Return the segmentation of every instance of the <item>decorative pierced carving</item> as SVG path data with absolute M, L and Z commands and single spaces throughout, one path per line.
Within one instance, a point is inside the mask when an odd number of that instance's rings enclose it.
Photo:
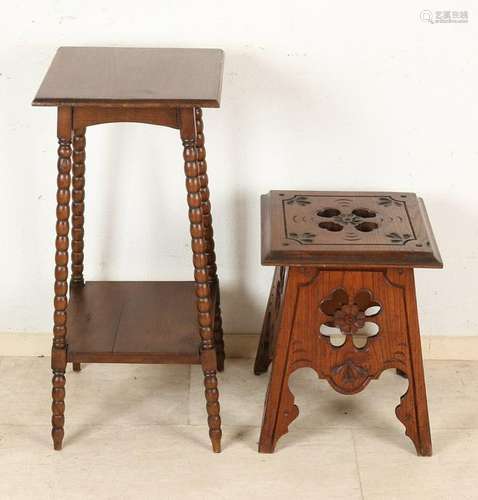
M 343 334 L 356 334 L 360 329 L 364 327 L 366 318 L 365 315 L 359 308 L 356 304 L 345 304 L 338 310 L 334 314 L 334 322 L 335 326 L 339 328 Z
M 347 197 L 322 194 L 295 194 L 289 198 L 282 198 L 283 214 L 285 235 L 286 239 L 293 240 L 301 245 L 339 245 L 343 244 L 372 245 L 403 245 L 416 238 L 407 208 L 406 201 L 396 200 L 390 196 L 368 195 L 359 195 Z
M 73 143 L 73 177 L 72 184 L 73 186 L 72 195 L 72 272 L 71 281 L 72 285 L 84 285 L 83 271 L 84 251 L 84 199 L 85 193 L 84 189 L 85 183 L 85 128 L 74 130 Z
M 261 452 L 272 452 L 278 439 L 288 431 L 288 426 L 298 412 L 288 385 L 289 376 L 298 368 L 310 367 L 340 393 L 350 395 L 362 391 L 370 381 L 379 378 L 383 370 L 398 369 L 409 379 L 409 387 L 396 410 L 397 416 L 405 426 L 407 435 L 412 439 L 419 455 L 431 455 L 431 445 L 415 296 L 413 274 L 413 269 L 393 269 L 370 271 L 339 269 L 322 270 L 304 265 L 289 267 L 284 284 L 285 293 L 278 321 L 278 333 L 271 376 L 267 393 L 259 447 Z M 359 338 L 363 319 L 376 316 L 383 333 L 359 348 L 353 341 L 354 337 Z M 317 331 L 317 323 L 328 324 L 347 340 L 340 348 L 331 345 L 330 336 L 313 334 Z M 381 313 L 380 306 L 370 290 L 388 306 Z M 340 333 L 337 324 L 347 333 Z
M 377 212 L 364 208 L 359 208 L 355 209 L 350 212 L 342 213 L 341 210 L 328 208 L 317 211 L 317 215 L 322 218 L 332 219 L 331 221 L 319 222 L 318 226 L 323 229 L 334 232 L 342 231 L 348 225 L 361 232 L 369 232 L 378 229 L 379 225 L 375 222 L 367 221 L 366 219 L 377 217 Z
M 321 326 L 320 330 L 321 334 L 329 337 L 348 336 L 352 336 L 352 342 L 358 348 L 363 348 L 367 344 L 368 338 L 374 336 L 378 333 L 379 329 L 376 323 L 366 320 L 378 315 L 381 311 L 381 307 L 379 303 L 373 299 L 373 295 L 371 291 L 366 289 L 359 290 L 351 302 L 348 293 L 342 288 L 337 288 L 325 299 L 320 303 L 320 308 L 323 313 L 332 318 L 323 324 L 327 327 L 336 329 L 340 332 L 328 331 Z M 340 346 L 345 343 L 346 337 L 341 342 L 335 339 L 334 346 Z
M 200 347 L 207 405 L 209 432 L 214 452 L 220 452 L 221 428 L 221 420 L 220 422 L 216 369 L 215 337 L 213 330 L 213 318 L 210 277 L 208 270 L 208 259 L 207 252 L 212 248 L 208 244 L 208 233 L 204 226 L 204 219 L 211 215 L 203 212 L 207 188 L 206 166 L 203 155 L 201 166 L 198 157 L 196 125 L 197 125 L 195 109 L 181 109 L 181 136 L 183 144 L 184 169 L 186 177 L 187 199 L 189 209 L 190 231 L 192 242 L 194 273 L 196 284 L 196 290 L 199 330 L 201 341 Z

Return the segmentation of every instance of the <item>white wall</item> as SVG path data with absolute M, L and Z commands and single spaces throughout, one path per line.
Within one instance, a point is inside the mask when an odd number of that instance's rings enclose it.
M 133 2 L 101 1 L 28 0 L 2 3 L 0 26 L 0 230 L 0 331 L 40 332 L 50 330 L 51 320 L 56 173 L 55 109 L 31 108 L 30 103 L 58 45 L 89 45 L 219 47 L 226 51 L 222 109 L 205 111 L 205 129 L 220 276 L 222 280 L 225 328 L 229 332 L 258 332 L 272 269 L 260 267 L 259 195 L 271 189 L 410 190 L 424 196 L 447 269 L 417 271 L 418 298 L 421 308 L 423 333 L 430 335 L 478 335 L 478 246 L 477 165 L 478 11 L 471 1 L 425 3 L 408 0 L 393 4 L 377 0 L 357 2 L 324 1 L 140 1 Z M 188 279 L 192 276 L 180 140 L 175 131 L 142 125 L 107 125 L 87 130 L 86 274 L 89 279 Z M 462 25 L 428 25 L 419 20 L 420 10 L 468 10 L 470 22 Z

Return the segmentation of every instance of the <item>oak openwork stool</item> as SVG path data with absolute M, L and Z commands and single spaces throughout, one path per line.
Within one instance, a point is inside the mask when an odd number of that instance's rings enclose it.
M 408 378 L 409 386 L 396 409 L 396 415 L 403 424 L 419 455 L 429 456 L 432 452 L 415 291 L 413 267 L 441 268 L 442 264 L 423 202 L 412 193 L 322 192 L 273 191 L 262 197 L 262 264 L 276 266 L 254 368 L 256 375 L 265 372 L 272 361 L 272 369 L 266 397 L 259 447 L 259 452 L 272 453 L 280 436 L 288 432 L 288 425 L 300 414 L 288 385 L 290 375 L 299 368 L 311 367 L 337 391 L 349 395 L 363 390 L 372 379 L 377 379 L 383 370 L 393 368 Z
M 52 434 L 55 449 L 61 449 L 64 435 L 65 389 L 65 373 L 67 362 L 72 362 L 74 371 L 80 371 L 81 363 L 175 363 L 202 364 L 210 439 L 214 452 L 220 452 L 221 424 L 216 371 L 223 369 L 224 353 L 218 278 L 216 268 L 202 116 L 202 107 L 219 107 L 223 68 L 223 51 L 214 49 L 100 48 L 63 47 L 59 49 L 33 103 L 38 106 L 54 106 L 58 108 L 57 122 L 58 154 L 54 319 L 52 358 L 53 381 Z M 88 126 L 117 122 L 137 122 L 177 129 L 182 141 L 184 166 L 195 281 L 153 282 L 127 282 L 85 281 L 83 276 L 85 195 L 85 134 Z M 71 277 L 68 295 L 68 277 L 70 214 L 71 218 Z M 138 166 L 130 169 L 130 176 L 141 175 Z

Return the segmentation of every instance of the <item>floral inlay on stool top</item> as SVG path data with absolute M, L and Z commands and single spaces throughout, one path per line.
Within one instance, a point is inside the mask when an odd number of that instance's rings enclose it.
M 315 264 L 366 265 L 368 257 L 376 267 L 380 265 L 406 267 L 442 267 L 441 259 L 422 200 L 412 193 L 378 192 L 273 191 L 262 197 L 263 225 L 262 258 L 263 264 Z

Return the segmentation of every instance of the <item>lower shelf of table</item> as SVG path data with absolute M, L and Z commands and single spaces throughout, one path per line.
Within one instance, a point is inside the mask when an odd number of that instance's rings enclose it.
M 68 361 L 75 362 L 162 363 L 181 363 L 194 364 L 200 362 L 199 352 L 200 340 L 198 329 L 194 282 L 87 282 L 84 287 L 71 287 L 68 309 L 67 331 Z

